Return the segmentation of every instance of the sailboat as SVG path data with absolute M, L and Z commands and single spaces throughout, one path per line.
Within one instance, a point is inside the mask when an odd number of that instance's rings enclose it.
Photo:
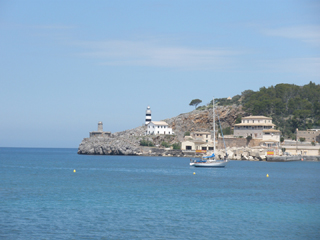
M 215 138 L 216 134 L 215 125 L 215 112 L 214 97 L 213 100 L 213 131 L 214 141 L 213 139 L 214 145 L 214 150 L 213 154 L 209 156 L 205 156 L 200 160 L 191 160 L 190 164 L 191 166 L 200 167 L 225 167 L 227 164 L 229 160 L 227 159 L 221 160 L 215 159 L 215 155 L 216 143 Z M 224 144 L 224 145 L 226 149 L 225 143 L 225 141 Z M 219 124 L 220 122 L 220 120 L 221 119 L 219 119 Z M 221 128 L 221 124 L 220 124 L 220 128 Z M 223 137 L 223 132 L 222 135 Z M 224 137 L 223 140 L 224 141 Z M 219 115 L 218 117 L 219 118 Z

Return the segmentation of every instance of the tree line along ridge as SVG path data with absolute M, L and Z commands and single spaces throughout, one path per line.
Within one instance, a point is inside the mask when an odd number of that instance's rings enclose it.
M 271 117 L 273 121 L 281 132 L 283 137 L 295 139 L 295 129 L 304 130 L 318 128 L 320 128 L 320 85 L 312 82 L 303 86 L 282 83 L 267 88 L 262 86 L 259 91 L 247 90 L 243 91 L 241 95 L 237 95 L 231 98 L 219 98 L 215 99 L 217 105 L 224 106 L 236 104 L 237 105 L 242 105 L 243 109 L 247 115 L 261 115 Z M 190 102 L 189 106 L 195 106 L 197 110 L 204 110 L 211 107 L 212 109 L 212 101 L 206 105 L 197 107 L 202 101 L 199 99 L 195 99 Z M 241 116 L 238 116 L 236 123 L 241 122 Z

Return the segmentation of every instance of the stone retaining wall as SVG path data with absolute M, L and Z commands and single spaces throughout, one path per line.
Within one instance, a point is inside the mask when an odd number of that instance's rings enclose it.
M 245 138 L 225 138 L 225 141 L 226 147 L 232 148 L 233 147 L 252 147 L 259 146 L 261 139 L 251 139 L 248 145 L 247 144 L 247 139 Z M 217 149 L 223 149 L 224 147 L 223 139 L 222 138 L 218 138 L 218 144 Z

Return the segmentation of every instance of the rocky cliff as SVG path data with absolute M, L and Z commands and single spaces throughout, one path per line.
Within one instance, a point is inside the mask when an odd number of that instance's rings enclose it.
M 149 135 L 145 136 L 146 127 L 142 126 L 133 129 L 115 133 L 108 137 L 98 137 L 84 138 L 79 146 L 78 151 L 79 154 L 120 155 L 149 155 L 156 154 L 154 148 L 162 148 L 161 143 L 165 142 L 171 145 L 183 141 L 183 139 L 185 132 L 200 131 L 212 131 L 213 127 L 212 124 L 213 114 L 212 109 L 208 109 L 204 110 L 195 110 L 191 112 L 178 115 L 179 116 L 163 120 L 168 123 L 176 135 Z M 233 126 L 238 115 L 244 115 L 244 113 L 241 106 L 233 105 L 232 106 L 218 107 L 216 109 L 216 113 L 220 118 L 222 128 Z M 140 146 L 140 140 L 146 140 L 156 146 L 150 150 Z M 174 155 L 185 156 L 181 151 L 179 152 L 176 151 Z M 166 151 L 162 151 L 161 155 L 173 155 Z M 216 116 L 216 123 L 219 120 Z
M 213 114 L 212 107 L 208 109 L 199 111 L 200 110 L 195 110 L 191 112 L 187 113 L 181 114 L 176 117 L 163 120 L 170 125 L 180 141 L 183 141 L 184 133 L 188 131 L 190 132 L 197 131 L 213 131 Z M 242 106 L 233 105 L 231 106 L 220 106 L 216 107 L 216 120 L 217 128 L 218 124 L 218 115 L 219 115 L 221 123 L 222 128 L 233 127 L 238 116 L 241 115 L 245 115 L 245 113 L 242 109 Z

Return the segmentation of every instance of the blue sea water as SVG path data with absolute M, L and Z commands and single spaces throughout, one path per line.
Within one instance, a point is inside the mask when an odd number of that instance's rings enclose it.
M 293 162 L 283 163 L 232 161 L 224 168 L 199 168 L 189 167 L 189 158 L 115 156 L 95 156 L 77 155 L 77 149 L 54 149 L 0 148 L 0 239 L 320 239 L 320 162 Z

